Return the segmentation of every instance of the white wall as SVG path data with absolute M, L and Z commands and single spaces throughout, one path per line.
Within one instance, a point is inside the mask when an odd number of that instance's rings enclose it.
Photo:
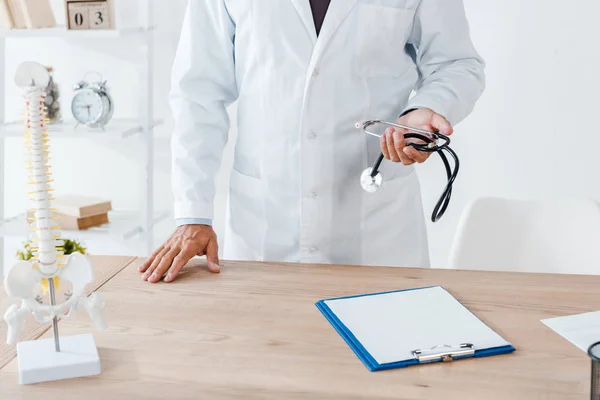
M 555 0 L 465 0 L 474 43 L 487 62 L 487 88 L 473 114 L 455 130 L 454 146 L 463 161 L 450 213 L 430 230 L 433 266 L 443 266 L 448 253 L 459 213 L 467 202 L 479 196 L 492 195 L 524 199 L 540 199 L 554 197 L 579 197 L 600 199 L 600 186 L 597 179 L 600 163 L 595 147 L 600 84 L 600 48 L 598 44 L 600 29 L 596 18 L 600 13 L 600 2 L 593 0 L 570 2 Z M 430 210 L 443 183 L 438 179 L 434 183 L 424 182 L 425 206 Z M 421 169 L 421 176 L 426 180 L 442 174 L 440 163 L 433 162 Z
M 600 13 L 600 3 L 596 0 L 578 0 L 575 6 L 558 0 L 465 0 L 474 43 L 487 62 L 487 89 L 472 115 L 456 128 L 453 144 L 461 159 L 461 169 L 450 210 L 440 222 L 429 226 L 433 267 L 443 267 L 449 250 L 460 213 L 467 202 L 480 195 L 494 195 L 528 199 L 561 196 L 600 197 L 600 186 L 595 181 L 595 173 L 600 167 L 600 159 L 594 152 L 594 134 L 600 84 L 600 54 L 597 43 L 600 28 L 595 20 Z M 66 43 L 54 43 L 50 48 L 46 41 L 10 41 L 7 65 L 8 85 L 17 62 L 31 58 L 55 66 L 57 79 L 63 86 L 65 104 L 68 108 L 69 88 L 91 66 L 105 74 L 119 101 L 117 113 L 127 115 L 134 114 L 132 81 L 135 81 L 135 55 L 126 50 L 134 47 L 118 46 L 85 49 Z M 64 176 L 71 176 L 73 181 L 56 180 L 60 188 L 110 196 L 118 208 L 135 208 L 140 203 L 135 186 L 135 164 L 125 151 L 105 146 L 93 146 L 78 143 L 54 145 L 61 158 L 55 157 L 54 168 Z M 164 154 L 170 128 L 170 111 L 166 102 L 170 70 L 186 0 L 156 1 L 157 9 L 157 113 L 168 120 L 162 131 L 160 162 L 168 167 L 168 154 Z M 434 158 L 419 168 L 423 189 L 425 211 L 429 215 L 445 183 L 443 168 L 438 159 Z M 224 206 L 235 130 L 218 180 L 216 232 L 222 237 Z M 7 212 L 21 212 L 25 188 L 16 172 L 9 179 L 10 195 L 7 199 Z M 171 208 L 171 191 L 168 173 L 159 173 L 156 198 L 160 206 Z M 18 143 L 8 145 L 7 157 L 16 162 L 22 152 Z M 62 157 L 68 155 L 83 167 L 75 169 Z M 9 104 L 8 116 L 17 114 L 16 107 Z M 90 176 L 111 178 L 103 183 Z M 172 228 L 167 224 L 164 234 Z

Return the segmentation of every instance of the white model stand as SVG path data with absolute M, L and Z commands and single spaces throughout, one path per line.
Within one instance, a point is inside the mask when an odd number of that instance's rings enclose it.
M 36 232 L 33 239 L 34 255 L 33 260 L 17 262 L 5 276 L 4 287 L 8 295 L 21 299 L 21 306 L 11 305 L 3 317 L 8 325 L 7 344 L 15 344 L 22 329 L 27 316 L 32 314 L 40 323 L 52 322 L 54 338 L 17 343 L 20 384 L 24 384 L 94 375 L 101 373 L 100 362 L 92 334 L 59 338 L 58 319 L 65 319 L 74 315 L 79 305 L 85 308 L 99 330 L 107 329 L 102 313 L 103 301 L 97 292 L 86 298 L 85 288 L 93 279 L 92 266 L 84 255 L 77 253 L 71 254 L 63 264 L 64 255 L 60 248 L 64 244 L 60 240 L 56 218 L 51 207 L 51 174 L 49 170 L 49 149 L 44 106 L 44 89 L 48 83 L 49 76 L 44 67 L 36 63 L 22 63 L 17 72 L 16 83 L 25 90 L 27 131 L 25 135 L 28 160 L 29 179 L 31 200 L 34 204 L 31 230 Z M 65 303 L 56 304 L 55 288 L 59 281 L 69 281 L 73 287 Z M 49 294 L 50 304 L 42 304 L 45 293 Z
M 60 337 L 60 351 L 55 351 L 55 343 L 52 338 L 48 339 L 21 342 L 17 344 L 19 371 L 19 380 L 20 384 L 26 384 L 96 375 L 101 374 L 101 364 L 92 334 Z

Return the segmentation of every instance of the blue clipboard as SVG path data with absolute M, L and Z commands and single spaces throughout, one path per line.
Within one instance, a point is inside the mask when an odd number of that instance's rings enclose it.
M 355 354 L 371 372 L 401 368 L 416 365 L 455 360 L 474 357 L 478 358 L 513 353 L 516 349 L 511 345 L 509 345 L 469 351 L 468 347 L 454 346 L 449 346 L 442 348 L 432 358 L 431 356 L 424 359 L 416 356 L 413 358 L 390 363 L 380 364 L 375 359 L 348 328 L 329 307 L 326 303 L 327 301 L 348 299 L 369 296 L 374 296 L 392 293 L 396 293 L 433 288 L 442 286 L 426 287 L 384 292 L 357 295 L 320 300 L 314 304 L 348 345 Z

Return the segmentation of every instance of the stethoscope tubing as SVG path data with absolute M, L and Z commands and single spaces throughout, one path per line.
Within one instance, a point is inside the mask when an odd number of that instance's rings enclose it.
M 431 217 L 431 222 L 436 222 L 440 220 L 449 206 L 454 183 L 458 174 L 460 167 L 459 159 L 456 153 L 449 147 L 450 139 L 445 135 L 411 127 L 400 124 L 376 120 L 363 122 L 362 124 L 356 123 L 357 127 L 362 129 L 366 134 L 380 138 L 380 134 L 374 133 L 367 130 L 368 125 L 381 124 L 408 130 L 409 132 L 404 134 L 405 139 L 417 139 L 422 140 L 426 144 L 411 143 L 407 143 L 408 146 L 424 152 L 437 153 L 440 157 L 445 167 L 447 178 L 447 183 L 433 210 Z M 375 162 L 371 170 L 371 177 L 373 178 L 379 174 L 379 169 L 384 158 L 383 153 L 381 153 Z M 454 169 L 453 171 L 445 151 L 451 156 L 454 162 Z M 441 139 L 443 142 L 441 145 L 436 142 Z

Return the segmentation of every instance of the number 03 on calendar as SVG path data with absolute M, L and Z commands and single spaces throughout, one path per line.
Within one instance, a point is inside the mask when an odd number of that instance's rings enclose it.
M 113 29 L 112 4 L 112 0 L 97 0 L 93 1 L 87 0 L 65 0 L 67 17 L 68 17 L 68 29 L 74 30 L 91 29 Z

